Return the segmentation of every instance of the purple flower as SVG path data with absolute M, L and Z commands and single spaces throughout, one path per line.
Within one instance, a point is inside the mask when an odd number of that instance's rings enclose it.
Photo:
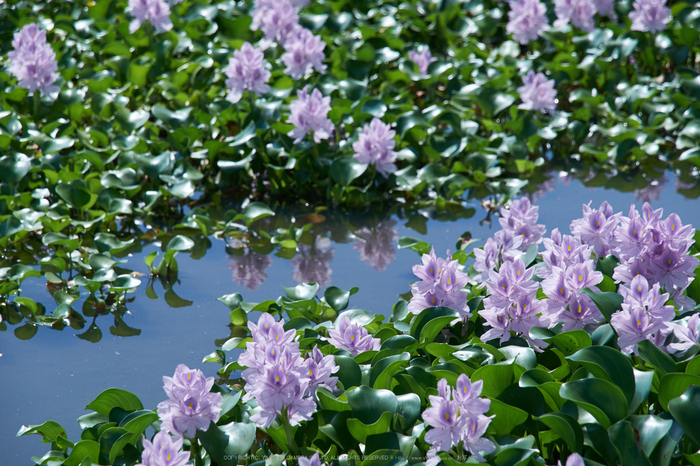
M 411 288 L 413 296 L 408 307 L 409 312 L 418 314 L 428 307 L 443 306 L 449 307 L 455 310 L 464 318 L 468 318 L 470 314 L 467 304 L 467 292 L 463 289 L 469 280 L 468 275 L 462 271 L 458 261 L 452 260 L 448 250 L 448 260 L 435 257 L 434 248 L 431 248 L 431 253 L 422 255 L 422 264 L 413 266 L 413 272 L 421 281 L 414 283 Z
M 265 65 L 263 52 L 254 48 L 250 43 L 245 42 L 239 50 L 234 51 L 233 58 L 229 59 L 229 65 L 223 70 L 228 78 L 225 83 L 230 90 L 226 98 L 232 103 L 237 103 L 241 98 L 244 90 L 249 90 L 254 92 L 258 95 L 268 92 L 270 88 L 267 83 L 271 75 L 269 71 L 265 69 Z
M 419 50 L 411 50 L 409 53 L 409 59 L 415 63 L 418 67 L 421 75 L 428 75 L 428 68 L 430 64 L 436 61 L 436 58 L 432 57 L 429 48 L 424 47 Z
M 582 457 L 577 453 L 573 453 L 567 458 L 566 465 L 567 466 L 585 466 L 585 464 Z M 558 466 L 562 466 L 561 461 L 558 461 Z
M 298 27 L 299 16 L 298 15 L 299 10 L 293 3 L 288 0 L 256 0 L 254 9 L 251 14 L 252 20 L 251 29 L 256 30 L 260 29 L 264 34 L 268 41 L 278 41 L 283 44 L 288 37 L 293 34 L 294 30 Z
M 303 457 L 299 457 L 298 460 L 299 466 L 325 466 L 325 463 L 322 463 L 318 452 L 315 452 L 314 455 L 309 458 Z
M 304 363 L 307 374 L 310 380 L 309 385 L 311 391 L 315 393 L 317 387 L 323 387 L 331 391 L 335 390 L 338 378 L 330 375 L 336 372 L 340 369 L 335 363 L 335 359 L 332 355 L 324 356 L 319 349 L 315 346 L 312 352 L 308 353 Z
M 398 240 L 398 236 L 395 228 L 396 222 L 391 219 L 381 221 L 377 226 L 371 228 L 365 227 L 353 233 L 358 239 L 354 244 L 354 249 L 360 251 L 360 259 L 376 270 L 381 271 L 386 269 L 387 265 L 395 260 L 395 253 L 394 242 Z
M 546 14 L 546 6 L 538 0 L 513 0 L 509 2 L 510 10 L 508 13 L 509 20 L 506 26 L 506 31 L 513 34 L 513 39 L 523 44 L 527 44 L 531 41 L 536 40 L 544 32 L 549 30 L 549 26 Z
M 393 163 L 396 159 L 397 155 L 394 151 L 395 143 L 394 139 L 396 132 L 390 129 L 389 125 L 384 123 L 378 118 L 373 118 L 370 124 L 364 126 L 363 130 L 359 135 L 357 141 L 353 143 L 353 148 L 355 152 L 353 157 L 361 163 L 375 165 L 377 171 L 385 177 L 397 170 L 397 166 Z
M 13 39 L 13 50 L 7 54 L 10 61 L 9 71 L 17 77 L 19 86 L 32 92 L 39 90 L 46 95 L 57 92 L 59 88 L 53 84 L 59 76 L 55 53 L 46 40 L 46 31 L 40 30 L 36 24 L 32 23 L 24 26 L 20 31 L 15 32 Z
M 173 25 L 169 18 L 170 14 L 170 5 L 166 2 L 162 0 L 129 0 L 129 4 L 126 11 L 130 13 L 134 18 L 130 24 L 129 29 L 132 34 L 140 28 L 141 24 L 148 21 L 153 25 L 157 32 L 165 32 L 171 30 Z
M 473 250 L 476 261 L 473 268 L 480 274 L 473 279 L 478 282 L 483 282 L 488 276 L 489 272 L 494 270 L 499 263 L 499 244 L 492 238 L 488 238 L 483 248 L 474 248 Z
M 695 313 L 688 320 L 686 324 L 675 322 L 672 324 L 673 328 L 673 332 L 679 341 L 668 345 L 669 349 L 675 352 L 684 352 L 694 346 L 700 346 L 699 338 L 700 336 L 700 329 L 697 328 L 700 324 L 700 313 Z
M 218 393 L 211 393 L 210 391 L 214 383 L 214 377 L 206 378 L 200 370 L 191 370 L 183 364 L 179 364 L 173 377 L 163 377 L 164 383 L 164 388 L 169 399 L 159 403 L 157 412 L 162 422 L 162 429 L 170 432 L 176 437 L 186 436 L 193 439 L 197 430 L 207 430 L 210 423 L 218 421 L 221 410 L 222 396 Z
M 634 11 L 630 12 L 629 16 L 632 21 L 631 30 L 634 30 L 654 33 L 666 29 L 666 25 L 670 22 L 670 15 L 671 11 L 666 5 L 666 0 L 635 0 L 633 4 Z
M 615 233 L 619 220 L 621 214 L 612 214 L 612 208 L 605 200 L 601 205 L 599 209 L 591 209 L 589 204 L 583 206 L 583 218 L 572 221 L 570 228 L 572 232 L 584 243 L 592 246 L 597 257 L 601 257 L 609 254 L 615 245 Z
M 523 86 L 519 87 L 517 90 L 523 103 L 517 107 L 525 110 L 538 110 L 544 113 L 548 112 L 553 114 L 556 107 L 556 97 L 557 93 L 554 88 L 555 82 L 552 80 L 547 80 L 543 73 L 534 73 L 531 69 L 523 81 Z
M 155 434 L 152 442 L 145 439 L 143 441 L 143 449 L 141 461 L 138 466 L 185 466 L 190 458 L 190 453 L 182 450 L 184 438 L 173 439 L 166 431 L 161 431 Z
M 287 67 L 284 72 L 295 79 L 301 79 L 310 75 L 314 69 L 320 73 L 324 72 L 327 66 L 323 64 L 325 57 L 324 50 L 326 44 L 317 36 L 307 29 L 300 27 L 296 32 L 291 34 L 287 39 L 284 46 L 285 52 L 281 58 Z
M 294 101 L 290 104 L 291 115 L 288 121 L 295 125 L 295 129 L 289 132 L 287 136 L 295 138 L 294 143 L 297 144 L 302 140 L 309 131 L 313 131 L 315 143 L 320 143 L 321 140 L 330 138 L 334 128 L 333 123 L 326 117 L 330 109 L 331 97 L 324 97 L 318 89 L 313 89 L 310 97 L 307 91 L 308 85 L 301 90 L 297 91 L 298 99 Z
M 433 446 L 428 453 L 428 458 L 433 458 L 437 451 L 447 451 L 462 442 L 465 450 L 470 452 L 480 461 L 484 461 L 481 453 L 492 453 L 495 449 L 495 445 L 489 440 L 482 437 L 491 421 L 490 417 L 484 416 L 490 405 L 490 400 L 478 398 L 482 387 L 481 380 L 472 385 L 466 374 L 461 374 L 457 382 L 457 388 L 454 392 L 454 400 L 446 379 L 441 379 L 438 385 L 438 396 L 429 395 L 430 407 L 423 412 L 422 416 L 424 420 L 432 429 L 425 434 L 425 442 Z M 435 464 L 436 460 L 430 459 L 429 464 Z
M 594 25 L 594 19 L 596 12 L 596 6 L 593 0 L 555 0 L 555 13 L 558 19 L 554 22 L 555 27 L 562 27 L 570 22 L 575 26 L 587 32 L 593 31 Z
M 298 283 L 316 283 L 320 286 L 331 284 L 332 269 L 330 267 L 330 261 L 333 259 L 335 250 L 331 247 L 331 242 L 329 238 L 321 236 L 317 236 L 315 240 L 314 245 L 310 246 L 302 244 L 298 244 L 298 254 L 290 261 L 294 270 L 291 277 Z
M 265 270 L 271 266 L 273 262 L 270 257 L 257 254 L 247 250 L 244 255 L 238 257 L 234 257 L 229 264 L 229 268 L 234 272 L 232 278 L 240 286 L 244 286 L 250 290 L 254 290 L 266 281 L 267 275 Z
M 338 349 L 342 349 L 348 351 L 353 357 L 365 351 L 374 350 L 379 350 L 381 341 L 377 338 L 373 338 L 363 326 L 351 322 L 347 316 L 343 315 L 335 323 L 334 329 L 329 330 L 330 337 L 329 342 Z
M 615 12 L 615 4 L 614 0 L 594 0 L 594 4 L 598 14 L 602 16 L 606 16 L 612 20 L 616 21 L 617 19 Z

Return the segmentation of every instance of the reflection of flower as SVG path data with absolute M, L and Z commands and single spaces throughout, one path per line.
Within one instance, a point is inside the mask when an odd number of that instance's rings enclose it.
M 333 273 L 328 263 L 333 259 L 334 253 L 334 249 L 330 248 L 331 242 L 329 238 L 318 236 L 313 246 L 300 244 L 298 247 L 298 253 L 291 261 L 294 271 L 292 277 L 298 283 L 308 283 L 315 282 L 320 286 L 327 285 L 331 283 L 330 275 Z
M 228 267 L 233 271 L 232 279 L 236 281 L 240 286 L 244 286 L 250 290 L 254 290 L 266 281 L 267 276 L 266 269 L 271 266 L 273 262 L 270 257 L 253 253 L 247 250 L 243 256 L 233 258 Z
M 659 179 L 651 180 L 647 186 L 641 189 L 635 190 L 635 196 L 636 200 L 646 202 L 652 202 L 659 201 L 660 195 L 664 188 L 664 185 L 667 181 L 666 177 L 663 176 Z
M 397 230 L 393 227 L 397 224 L 394 220 L 388 219 L 380 222 L 376 227 L 370 228 L 364 227 L 353 234 L 358 237 L 358 241 L 354 245 L 354 249 L 360 251 L 360 259 L 378 271 L 385 270 L 387 265 L 395 260 L 395 253 L 394 242 L 398 240 Z

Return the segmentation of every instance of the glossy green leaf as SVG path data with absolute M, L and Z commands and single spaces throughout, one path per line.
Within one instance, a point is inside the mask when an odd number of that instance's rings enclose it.
M 583 445 L 584 437 L 582 429 L 577 420 L 565 413 L 558 412 L 547 413 L 535 418 L 539 421 L 543 423 L 553 431 L 564 441 L 571 452 L 581 453 L 583 450 Z
M 589 412 L 606 430 L 612 424 L 626 417 L 627 411 L 627 402 L 623 393 L 619 388 L 606 380 L 594 378 L 576 380 L 563 384 L 560 390 L 560 396 L 565 399 L 573 401 L 582 408 Z
M 116 388 L 110 388 L 99 394 L 97 398 L 87 405 L 85 409 L 90 409 L 104 415 L 109 415 L 110 411 L 115 408 L 120 408 L 127 411 L 143 410 L 143 405 L 137 396 L 130 392 Z
M 221 426 L 219 426 L 211 422 L 207 431 L 197 430 L 197 438 L 211 458 L 220 465 L 233 465 L 238 464 L 238 456 L 246 455 L 256 440 L 256 424 L 232 422 Z

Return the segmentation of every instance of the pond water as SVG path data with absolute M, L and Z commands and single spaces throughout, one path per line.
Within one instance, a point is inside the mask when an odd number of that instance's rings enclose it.
M 350 308 L 360 308 L 372 313 L 388 315 L 401 294 L 409 291 L 409 282 L 415 280 L 410 268 L 420 260 L 415 251 L 397 248 L 398 237 L 411 236 L 434 244 L 438 254 L 443 256 L 446 249 L 454 250 L 457 239 L 467 231 L 475 238 L 487 238 L 500 228 L 496 216 L 489 217 L 476 200 L 472 207 L 477 211 L 472 217 L 449 221 L 405 219 L 397 215 L 374 222 L 346 217 L 334 224 L 317 223 L 313 230 L 317 235 L 312 246 L 299 245 L 300 251 L 293 260 L 247 253 L 240 257 L 229 255 L 224 241 L 212 238 L 207 254 L 196 260 L 183 253 L 178 256 L 180 282 L 173 289 L 180 299 L 170 296 L 168 302 L 182 307 L 172 307 L 166 302 L 161 284 L 157 280 L 152 288 L 158 298 L 147 292 L 147 276 L 134 294 L 122 323 L 117 328 L 109 315 L 98 317 L 95 322 L 103 335 L 96 344 L 76 337 L 80 332 L 68 327 L 62 331 L 41 327 L 33 338 L 26 340 L 15 339 L 13 325 L 0 334 L 0 391 L 3 395 L 0 402 L 0 465 L 31 464 L 30 456 L 46 454 L 48 444 L 42 445 L 38 436 L 15 438 L 16 433 L 23 424 L 39 424 L 51 418 L 64 426 L 70 440 L 76 441 L 81 433 L 75 419 L 84 413 L 83 408 L 107 387 L 119 387 L 136 393 L 148 410 L 164 399 L 162 375 L 171 375 L 178 363 L 201 368 L 207 376 L 214 376 L 220 365 L 211 363 L 203 364 L 202 359 L 230 336 L 229 309 L 214 298 L 239 291 L 245 301 L 254 302 L 277 298 L 284 290 L 280 287 L 315 280 L 327 287 L 332 284 L 346 290 L 356 285 L 360 291 L 350 298 Z M 607 199 L 616 211 L 627 213 L 632 202 L 640 208 L 644 200 L 649 200 L 655 208 L 663 207 L 666 215 L 675 211 L 686 224 L 700 225 L 700 201 L 687 199 L 676 192 L 677 183 L 674 174 L 667 174 L 664 181 L 640 191 L 625 193 L 599 188 L 588 188 L 577 179 L 556 178 L 532 196 L 539 209 L 539 223 L 568 232 L 570 221 L 581 216 L 581 204 L 591 201 L 594 208 Z M 23 295 L 44 302 L 52 301 L 45 281 L 31 278 L 22 284 Z M 158 246 L 150 245 L 140 253 L 129 257 L 124 267 L 147 273 L 143 258 Z M 130 328 L 141 334 L 128 337 L 116 336 Z

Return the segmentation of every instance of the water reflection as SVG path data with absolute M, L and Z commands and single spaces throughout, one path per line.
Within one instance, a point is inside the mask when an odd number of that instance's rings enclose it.
M 661 193 L 667 180 L 666 176 L 662 176 L 660 179 L 656 179 L 650 180 L 648 185 L 644 188 L 635 190 L 635 197 L 637 201 L 648 202 L 658 202 L 660 198 Z
M 266 282 L 267 276 L 266 270 L 272 265 L 273 261 L 269 256 L 257 254 L 245 248 L 245 252 L 239 257 L 233 257 L 228 266 L 233 271 L 232 280 L 237 282 L 238 286 L 244 286 L 250 290 L 254 290 Z
M 395 249 L 394 245 L 398 239 L 398 235 L 395 227 L 397 222 L 391 219 L 381 220 L 375 227 L 364 227 L 354 232 L 354 234 L 358 239 L 354 245 L 354 249 L 360 251 L 360 259 L 378 271 L 382 271 L 386 269 L 387 265 L 395 260 Z
M 328 237 L 322 236 L 316 236 L 313 245 L 299 244 L 297 250 L 296 256 L 291 260 L 291 264 L 294 270 L 291 277 L 298 283 L 307 283 L 316 282 L 319 286 L 330 285 L 332 270 L 329 263 L 333 259 L 335 251 L 331 246 L 331 241 Z

